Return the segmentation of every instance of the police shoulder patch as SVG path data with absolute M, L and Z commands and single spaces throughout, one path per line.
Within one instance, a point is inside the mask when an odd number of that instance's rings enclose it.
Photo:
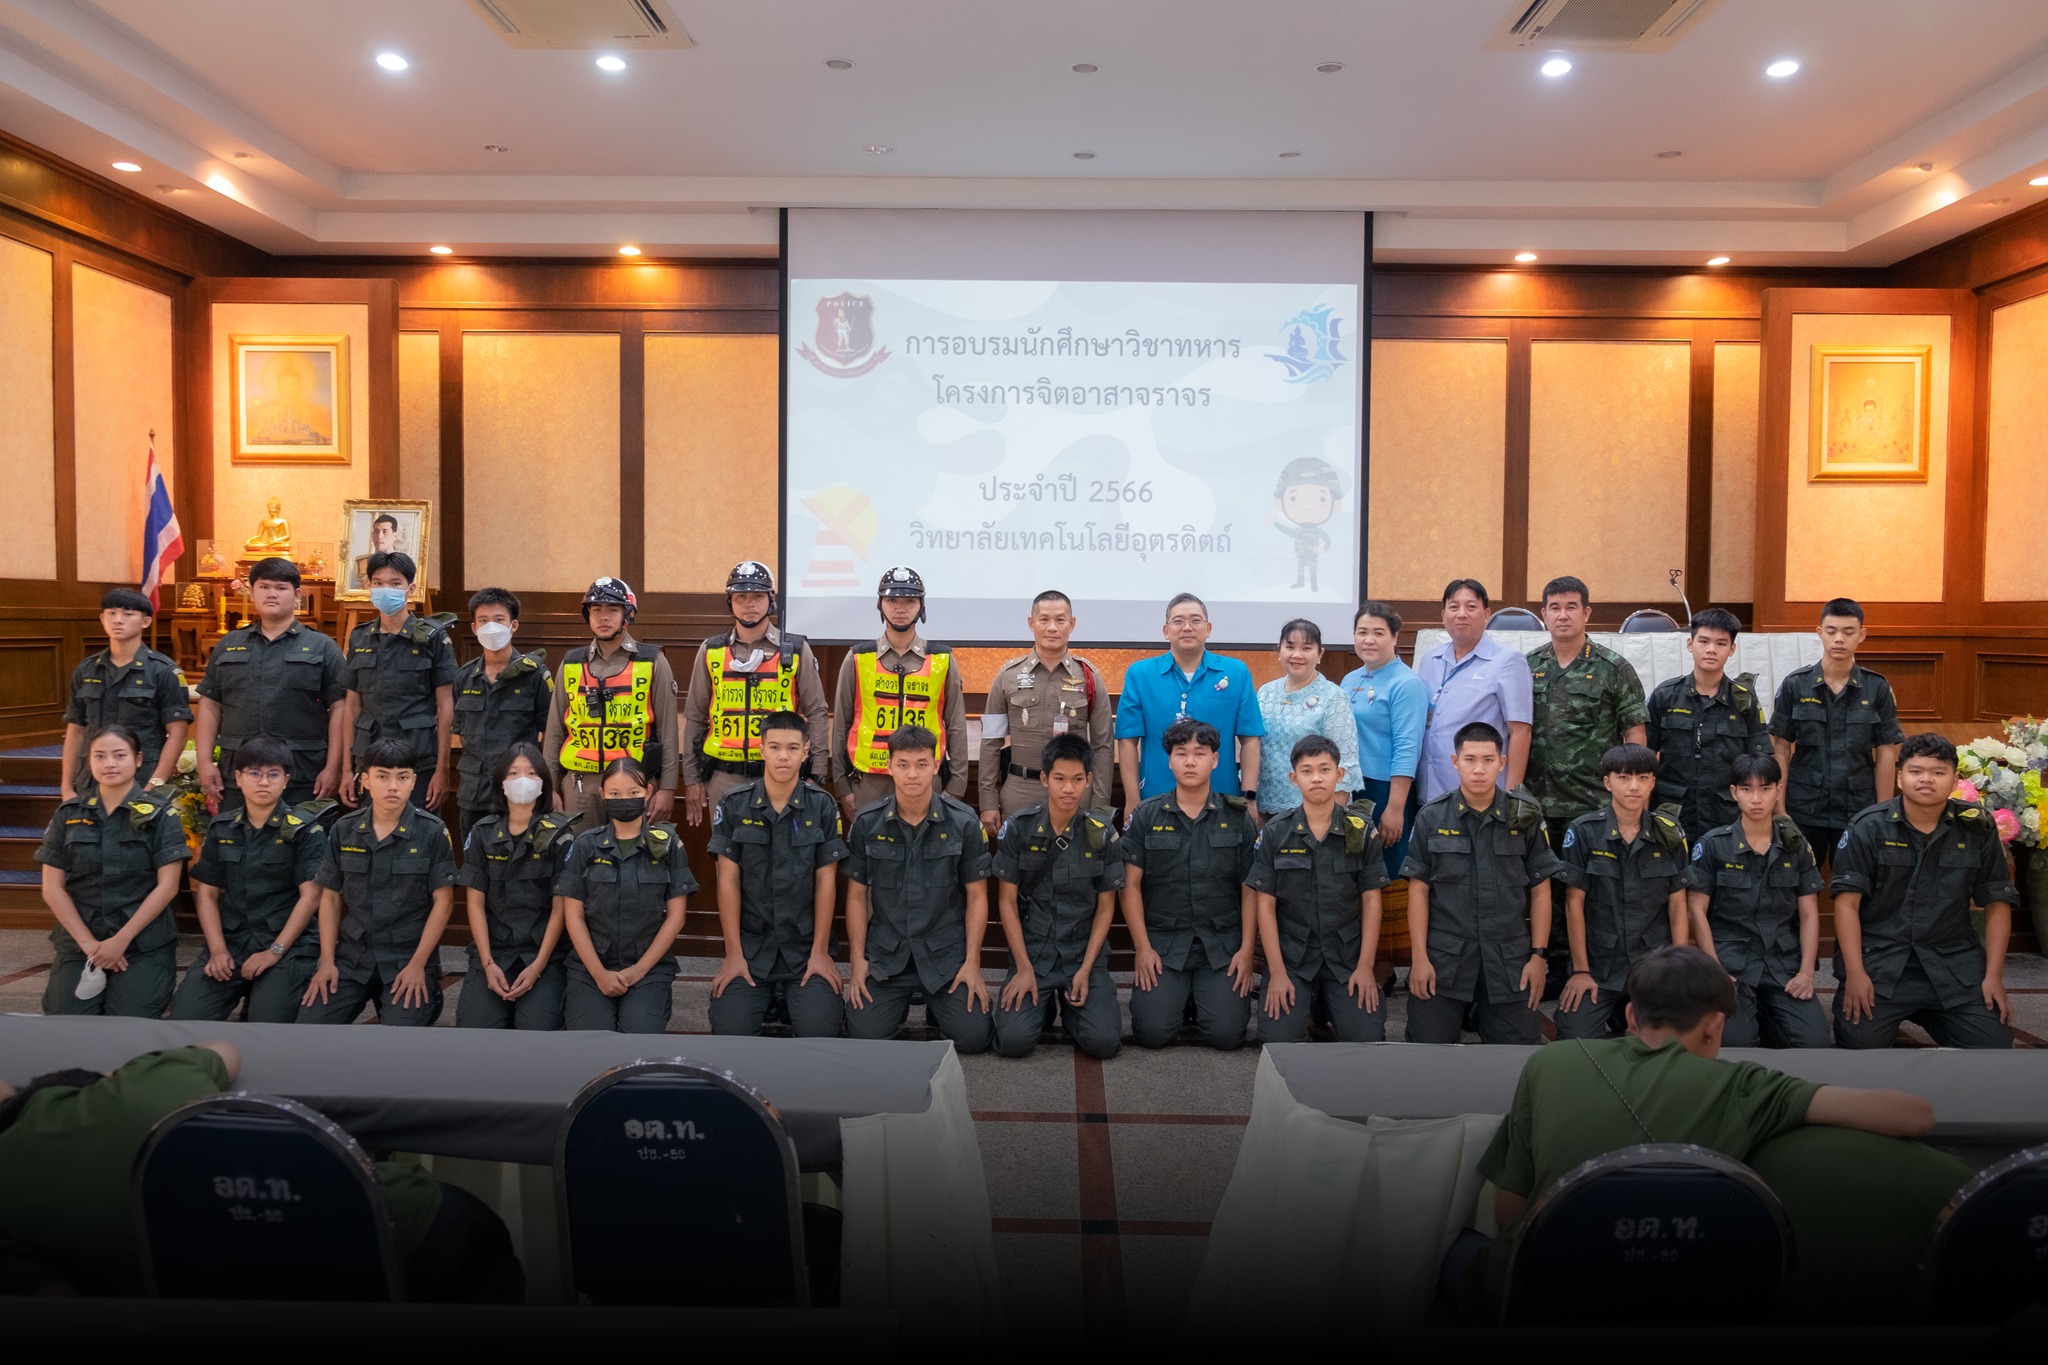
M 1568 827 L 1566 834 L 1562 843 L 1562 847 L 1569 848 L 1575 846 L 1577 838 L 1576 825 Z
M 1702 861 L 1706 851 L 1704 841 L 1695 845 L 1693 849 L 1692 856 L 1692 861 Z
M 1837 848 L 1844 849 L 1848 846 L 1850 839 L 1850 831 L 1845 829 L 1837 843 Z

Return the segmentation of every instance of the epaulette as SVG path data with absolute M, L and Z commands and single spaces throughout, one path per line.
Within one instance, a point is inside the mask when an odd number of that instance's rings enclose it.
M 321 800 L 310 800 L 288 809 L 284 814 L 280 838 L 286 842 L 290 842 L 306 829 L 323 825 L 328 817 L 339 805 L 338 801 L 331 799 Z
M 1221 799 L 1226 806 L 1238 811 L 1245 811 L 1249 805 L 1248 797 L 1238 794 L 1222 794 Z
M 144 829 L 160 815 L 171 806 L 171 800 L 145 792 L 124 802 L 124 807 L 129 813 L 135 829 L 139 831 Z
M 1755 676 L 1754 672 L 1744 672 L 1731 679 L 1731 687 L 1733 692 L 1746 694 L 1753 699 L 1756 697 Z
M 408 625 L 404 634 L 416 643 L 429 644 L 437 635 L 445 633 L 457 620 L 453 613 L 436 613 L 428 617 L 415 616 Z
M 1506 816 L 1510 834 L 1522 835 L 1541 825 L 1544 818 L 1542 803 L 1524 786 L 1517 786 L 1506 793 Z
M 1376 804 L 1369 798 L 1361 796 L 1353 796 L 1349 803 L 1347 809 L 1354 813 L 1359 814 L 1368 824 L 1373 823 L 1377 810 Z
M 1366 846 L 1368 836 L 1366 818 L 1347 810 L 1343 813 L 1345 849 L 1347 853 L 1354 856 L 1362 854 Z
M 1652 837 L 1667 850 L 1682 854 L 1686 851 L 1686 841 L 1682 825 L 1679 818 L 1680 808 L 1674 803 L 1667 803 L 1657 807 L 1651 812 L 1647 825 Z
M 1968 801 L 1951 796 L 1947 802 L 1949 814 L 1957 820 L 1967 822 L 1989 822 L 1991 817 L 1987 809 L 1981 803 Z
M 1114 835 L 1113 812 L 1106 807 L 1085 812 L 1084 817 L 1087 827 L 1087 837 L 1090 850 L 1100 853 Z
M 676 844 L 673 828 L 663 824 L 651 824 L 644 831 L 644 844 L 651 862 L 659 864 L 664 861 Z
M 1787 852 L 1795 855 L 1808 847 L 1807 841 L 1797 822 L 1787 815 L 1778 815 L 1773 818 L 1773 827 L 1777 839 Z
M 582 811 L 553 811 L 535 818 L 531 826 L 531 846 L 535 853 L 544 853 L 566 832 L 570 830 L 582 817 Z

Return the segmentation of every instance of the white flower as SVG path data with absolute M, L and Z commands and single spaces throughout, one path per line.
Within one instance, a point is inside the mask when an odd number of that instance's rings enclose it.
M 176 765 L 177 771 L 182 774 L 191 774 L 196 770 L 197 762 L 196 747 L 189 742 L 181 753 Z

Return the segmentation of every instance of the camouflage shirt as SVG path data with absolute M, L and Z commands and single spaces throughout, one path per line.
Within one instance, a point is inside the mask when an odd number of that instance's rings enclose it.
M 1623 732 L 1647 722 L 1643 687 L 1633 668 L 1616 651 L 1587 639 L 1574 662 L 1560 667 L 1554 644 L 1547 643 L 1527 655 L 1532 681 L 1534 722 L 1527 783 L 1551 818 L 1575 819 L 1604 805 L 1607 799 L 1600 763 L 1606 751 L 1622 741 Z

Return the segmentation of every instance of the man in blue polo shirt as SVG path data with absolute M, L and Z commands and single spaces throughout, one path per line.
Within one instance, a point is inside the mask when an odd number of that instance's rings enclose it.
M 1206 645 L 1213 628 L 1202 599 L 1183 592 L 1168 604 L 1163 634 L 1171 646 L 1168 653 L 1136 662 L 1126 670 L 1116 716 L 1117 754 L 1126 816 L 1143 800 L 1176 789 L 1166 752 L 1159 741 L 1168 727 L 1183 716 L 1213 725 L 1221 739 L 1223 758 L 1212 777 L 1212 790 L 1223 795 L 1242 795 L 1255 800 L 1264 726 L 1249 668 L 1241 661 L 1208 653 Z

